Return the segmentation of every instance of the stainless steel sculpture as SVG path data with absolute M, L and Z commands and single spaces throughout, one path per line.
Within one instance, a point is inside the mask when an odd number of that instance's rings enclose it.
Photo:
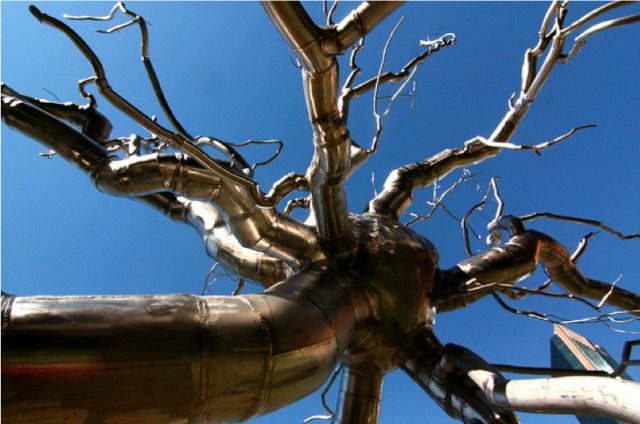
M 523 381 L 505 379 L 498 369 L 464 347 L 449 344 L 443 346 L 433 332 L 436 311 L 455 310 L 488 295 L 519 295 L 515 284 L 542 264 L 549 276 L 568 293 L 612 305 L 632 314 L 640 313 L 640 295 L 584 276 L 566 248 L 548 235 L 524 227 L 534 217 L 512 217 L 499 210 L 490 226 L 494 247 L 447 269 L 440 269 L 437 250 L 429 241 L 398 221 L 415 193 L 455 170 L 495 156 L 503 149 L 542 149 L 551 145 L 519 146 L 510 141 L 556 64 L 571 60 L 593 33 L 640 21 L 637 14 L 593 24 L 593 20 L 626 3 L 609 3 L 570 23 L 565 22 L 567 3 L 553 2 L 544 16 L 537 45 L 525 52 L 521 91 L 489 138 L 475 137 L 459 147 L 393 171 L 363 214 L 349 214 L 344 185 L 349 176 L 375 152 L 383 114 L 376 113 L 378 132 L 371 148 L 361 147 L 351 139 L 347 124 L 350 100 L 387 82 L 408 80 L 418 64 L 431 54 L 456 42 L 452 34 L 424 44 L 425 51 L 398 74 L 384 73 L 355 87 L 356 66 L 341 89 L 337 59 L 399 7 L 402 2 L 364 2 L 338 24 L 317 26 L 298 2 L 265 2 L 264 10 L 300 61 L 309 118 L 313 129 L 314 155 L 306 175 L 288 174 L 264 194 L 253 179 L 253 169 L 232 146 L 212 137 L 192 137 L 174 117 L 164 97 L 147 51 L 146 22 L 119 2 L 108 17 L 75 17 L 107 20 L 118 10 L 128 15 L 142 30 L 144 65 L 172 128 L 166 128 L 140 111 L 111 86 L 103 65 L 85 41 L 64 23 L 31 6 L 31 13 L 41 22 L 63 32 L 89 60 L 95 75 L 79 83 L 88 104 L 54 103 L 24 95 L 2 84 L 2 118 L 9 126 L 32 137 L 90 175 L 97 188 L 105 193 L 133 198 L 195 228 L 202 235 L 208 254 L 229 270 L 265 286 L 264 294 L 229 296 L 157 295 L 153 296 L 21 297 L 2 294 L 2 419 L 8 422 L 48 423 L 53 422 L 238 422 L 285 406 L 321 387 L 339 362 L 345 370 L 335 423 L 377 423 L 383 376 L 400 367 L 452 417 L 465 422 L 510 423 L 519 421 L 513 411 L 604 415 L 640 423 L 640 385 L 606 376 L 575 376 Z M 97 102 L 86 88 L 93 83 L 105 98 L 155 136 L 150 138 L 113 139 L 111 122 L 97 110 Z M 307 191 L 311 217 L 305 224 L 289 216 L 289 211 L 307 201 L 292 201 L 282 212 L 281 199 L 295 191 Z M 213 158 L 202 149 L 204 144 L 217 148 L 226 160 Z M 567 40 L 579 33 L 573 45 Z M 509 237 L 500 245 L 503 232 Z

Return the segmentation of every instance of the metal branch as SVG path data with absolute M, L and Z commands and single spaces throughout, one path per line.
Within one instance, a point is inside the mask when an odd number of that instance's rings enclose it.
M 463 149 L 446 150 L 426 161 L 405 166 L 395 170 L 390 174 L 381 193 L 370 202 L 368 211 L 390 216 L 397 219 L 411 202 L 413 190 L 423 188 L 452 170 L 485 160 L 498 154 L 501 149 L 493 146 L 501 146 L 509 142 L 555 67 L 562 59 L 566 33 L 561 29 L 567 12 L 565 3 L 554 2 L 544 16 L 537 46 L 527 50 L 522 68 L 521 92 L 490 136 L 486 138 L 479 136 L 466 142 Z M 597 28 L 594 31 L 628 23 L 635 22 L 635 15 L 623 21 L 610 23 Z M 547 52 L 539 67 L 536 60 Z M 553 21 L 553 29 L 546 33 Z
M 487 191 L 479 203 L 473 205 L 465 215 L 460 222 L 463 233 L 463 239 L 464 243 L 465 251 L 468 257 L 472 256 L 472 253 L 469 236 L 469 227 L 467 222 L 476 211 L 481 209 L 487 204 L 488 197 L 493 189 L 493 185 L 490 184 Z
M 365 1 L 334 27 L 327 30 L 322 42 L 322 47 L 328 54 L 337 55 L 341 54 L 360 39 L 370 32 L 379 24 L 391 14 L 403 5 L 405 1 L 379 1 L 371 2 Z
M 327 0 L 323 1 L 323 10 L 325 14 L 326 18 L 326 26 L 330 26 L 334 25 L 333 17 L 337 9 L 339 2 L 339 0 L 334 0 L 332 5 L 331 8 L 327 8 Z
M 331 250 L 341 255 L 348 255 L 354 246 L 350 230 L 347 202 L 344 185 L 349 167 L 351 146 L 351 138 L 344 121 L 340 116 L 337 104 L 338 80 L 338 69 L 336 59 L 328 54 L 322 41 L 324 32 L 315 25 L 302 6 L 296 2 L 264 2 L 263 6 L 274 24 L 290 47 L 298 56 L 302 64 L 305 97 L 310 120 L 314 131 L 314 156 L 307 172 L 316 224 L 319 233 Z
M 435 40 L 427 42 L 421 42 L 421 46 L 427 49 L 412 59 L 400 70 L 396 72 L 389 71 L 384 73 L 380 72 L 378 76 L 372 78 L 360 84 L 355 87 L 344 90 L 341 97 L 347 102 L 368 92 L 375 89 L 376 85 L 380 85 L 388 83 L 396 83 L 405 81 L 410 79 L 413 74 L 413 70 L 417 68 L 433 54 L 442 48 L 455 44 L 456 40 L 454 33 L 448 33 Z
M 179 196 L 177 200 L 185 206 L 181 217 L 182 221 L 190 225 L 202 236 L 207 254 L 228 271 L 238 276 L 260 283 L 263 287 L 267 288 L 293 275 L 293 270 L 284 262 L 269 254 L 244 247 L 233 234 L 220 213 L 208 203 L 188 200 Z
M 640 346 L 640 340 L 635 340 L 633 341 L 629 341 L 625 343 L 623 350 L 622 358 L 617 369 L 613 372 L 612 376 L 617 377 L 623 374 L 626 369 L 629 365 L 640 365 L 640 360 L 636 359 L 636 360 L 631 359 L 631 351 L 634 346 Z
M 283 198 L 292 192 L 298 190 L 305 191 L 309 191 L 309 184 L 305 176 L 295 173 L 291 173 L 286 175 L 279 180 L 275 182 L 271 190 L 267 196 L 270 199 L 277 205 Z
M 265 199 L 256 183 L 250 179 L 233 171 L 217 162 L 189 140 L 164 128 L 135 107 L 122 97 L 110 87 L 102 64 L 93 51 L 79 35 L 64 23 L 50 16 L 39 11 L 35 6 L 31 5 L 29 9 L 38 20 L 52 26 L 65 34 L 87 58 L 94 70 L 95 76 L 88 81 L 93 81 L 104 96 L 115 106 L 152 133 L 163 139 L 171 142 L 176 147 L 182 149 L 190 155 L 204 167 L 239 186 L 246 190 L 257 205 L 265 207 L 274 206 Z
M 275 153 L 271 157 L 266 160 L 258 162 L 250 166 L 253 171 L 258 167 L 267 165 L 272 162 L 276 160 L 281 153 L 284 147 L 284 143 L 280 140 L 273 139 L 265 140 L 255 140 L 251 139 L 245 141 L 241 143 L 228 143 L 232 146 L 237 147 L 244 147 L 252 145 L 274 145 L 274 144 L 278 146 Z
M 313 415 L 303 420 L 303 424 L 306 424 L 315 420 L 321 420 L 328 421 L 332 420 L 335 416 L 335 412 L 329 405 L 326 400 L 326 396 L 336 380 L 342 370 L 342 366 L 337 366 L 321 394 L 321 401 L 324 408 L 328 413 L 327 415 Z M 338 3 L 336 1 L 334 4 Z
M 604 30 L 624 25 L 640 22 L 640 14 L 637 14 L 606 21 L 593 26 L 579 35 L 579 36 L 575 38 L 573 46 L 567 54 L 560 59 L 561 63 L 565 63 L 569 61 L 579 53 L 586 43 L 587 38 L 595 34 Z
M 382 53 L 382 57 L 377 76 L 352 88 L 355 77 L 362 71 L 355 63 L 355 56 L 362 46 L 362 42 L 354 49 L 351 59 L 352 72 L 345 82 L 338 103 L 341 115 L 345 121 L 347 120 L 350 101 L 367 92 L 373 90 L 373 112 L 376 123 L 376 131 L 369 149 L 360 149 L 352 150 L 351 159 L 351 172 L 364 163 L 370 155 L 376 152 L 379 139 L 383 130 L 382 119 L 388 114 L 393 103 L 403 92 L 406 86 L 410 82 L 422 63 L 434 53 L 447 46 L 455 44 L 455 34 L 448 33 L 436 40 L 427 42 L 421 41 L 420 45 L 426 49 L 423 53 L 413 58 L 399 72 L 382 72 L 384 67 L 389 46 L 402 20 L 402 18 L 393 30 L 388 38 Z M 387 83 L 401 83 L 399 88 L 390 96 L 385 96 L 389 101 L 386 109 L 383 113 L 378 113 L 378 101 L 384 97 L 378 95 L 379 87 Z M 413 99 L 413 91 L 409 94 Z M 413 88 L 415 91 L 415 80 Z
M 475 353 L 461 346 L 449 344 L 445 346 L 441 361 L 441 368 L 449 371 L 448 375 L 455 375 L 459 373 L 471 379 L 493 406 L 509 410 L 552 414 L 556 413 L 590 415 L 602 415 L 631 422 L 640 422 L 640 411 L 637 407 L 637 400 L 640 396 L 640 383 L 606 377 L 593 377 L 587 376 L 521 380 L 507 380 L 496 369 Z
M 458 187 L 462 183 L 468 181 L 469 177 L 469 174 L 465 174 L 457 180 L 448 188 L 438 196 L 436 196 L 434 191 L 434 198 L 427 203 L 432 206 L 431 210 L 425 215 L 417 215 L 404 225 L 410 226 L 419 221 L 426 221 L 430 219 L 439 207 L 443 205 L 444 199 Z
M 379 371 L 370 369 L 366 366 L 359 370 L 357 366 L 347 365 L 343 376 L 339 396 L 339 404 L 336 413 L 336 418 L 335 422 L 344 423 L 374 423 L 378 422 L 382 391 L 382 386 L 384 373 Z
M 226 142 L 215 137 L 205 136 L 196 136 L 194 144 L 198 146 L 203 145 L 209 145 L 222 152 L 231 160 L 231 166 L 243 174 L 249 177 L 253 177 L 253 172 L 252 168 L 244 158 L 244 157 L 237 152 L 231 143 Z
M 161 107 L 167 118 L 178 134 L 187 139 L 194 139 L 184 128 L 174 114 L 165 96 L 158 77 L 150 58 L 149 51 L 149 37 L 146 20 L 128 9 L 123 2 L 119 1 L 112 9 L 107 16 L 98 17 L 65 15 L 66 18 L 76 20 L 92 20 L 107 21 L 112 19 L 117 11 L 119 10 L 126 15 L 132 17 L 132 20 L 107 30 L 98 30 L 97 32 L 109 34 L 120 30 L 137 23 L 140 30 L 141 38 L 141 58 L 157 99 Z
M 624 240 L 636 238 L 640 238 L 640 233 L 624 234 L 610 227 L 603 222 L 595 220 L 569 216 L 546 212 L 538 212 L 518 217 L 519 220 L 523 222 L 532 221 L 541 218 L 546 218 L 569 222 L 572 222 L 597 227 L 619 238 Z
M 397 219 L 401 216 L 405 209 L 411 204 L 414 190 L 428 186 L 434 182 L 443 178 L 453 170 L 466 167 L 482 161 L 499 153 L 499 149 L 488 147 L 477 139 L 472 139 L 465 143 L 465 147 L 446 150 L 424 161 L 404 166 L 391 172 L 387 178 L 381 191 L 369 204 L 369 212 L 387 215 Z
M 293 210 L 297 208 L 303 208 L 308 209 L 310 205 L 310 197 L 302 197 L 300 198 L 296 198 L 292 199 L 287 203 L 283 212 L 285 215 L 290 216 Z
M 455 419 L 465 422 L 472 422 L 510 424 L 515 424 L 519 422 L 516 416 L 512 413 L 489 403 L 479 387 L 475 386 L 469 378 L 463 374 L 453 372 L 454 367 L 448 367 L 445 361 L 443 347 L 440 342 L 433 334 L 430 328 L 425 328 L 415 334 L 404 349 L 398 353 L 400 367 L 426 392 L 430 395 L 447 414 Z
M 6 86 L 3 86 L 2 101 L 2 118 L 8 126 L 17 130 L 38 141 L 48 148 L 52 149 L 73 164 L 85 172 L 90 173 L 96 170 L 104 163 L 109 160 L 109 154 L 104 147 L 83 133 L 77 130 L 53 115 L 40 108 L 38 102 L 28 102 L 17 96 L 7 94 Z
M 628 291 L 615 286 L 585 277 L 576 267 L 570 255 L 562 245 L 545 234 L 533 231 L 528 231 L 510 238 L 502 247 L 494 247 L 490 251 L 473 256 L 448 270 L 442 271 L 441 279 L 436 288 L 433 298 L 434 304 L 441 310 L 451 310 L 468 304 L 495 290 L 495 285 L 506 285 L 518 290 L 514 283 L 533 273 L 539 262 L 543 264 L 549 276 L 565 290 L 574 295 L 595 300 L 599 302 L 604 298 L 607 304 L 627 311 L 640 311 L 640 295 Z
M 573 264 L 577 264 L 578 260 L 586 250 L 588 246 L 588 242 L 591 237 L 595 236 L 599 232 L 589 232 L 581 239 L 575 251 L 572 253 L 570 258 Z M 532 291 L 535 294 L 542 294 L 550 287 L 552 283 L 552 279 L 549 278 L 542 284 Z M 574 298 L 579 300 L 591 307 L 596 307 L 591 303 L 570 293 L 563 293 L 562 295 L 568 298 Z M 523 290 L 523 287 L 518 287 L 518 290 Z
M 324 259 L 325 255 L 317 240 L 317 235 L 308 227 L 278 212 L 273 208 L 259 208 L 245 190 L 239 190 L 235 184 L 202 167 L 192 159 L 179 154 L 154 154 L 121 160 L 109 154 L 106 148 L 34 105 L 8 95 L 2 94 L 2 117 L 8 125 L 24 133 L 57 152 L 64 158 L 90 175 L 99 189 L 114 195 L 140 197 L 168 191 L 182 193 L 191 198 L 204 199 L 216 205 L 236 238 L 247 249 L 262 251 L 283 260 L 295 268 L 301 268 L 314 261 Z M 280 192 L 287 191 L 281 187 Z
M 100 190 L 114 195 L 135 196 L 168 190 L 195 199 L 202 199 L 212 203 L 218 208 L 228 226 L 243 247 L 272 255 L 283 260 L 295 268 L 301 268 L 316 260 L 324 258 L 324 254 L 316 241 L 317 237 L 310 228 L 278 212 L 273 208 L 258 208 L 244 191 L 240 191 L 232 184 L 208 170 L 202 168 L 194 161 L 179 154 L 154 154 L 134 158 L 109 162 L 93 172 L 93 179 Z M 290 180 L 297 182 L 294 175 L 283 183 L 280 190 L 285 191 Z M 277 190 L 273 197 L 278 198 Z
M 345 276 L 322 269 L 298 276 L 271 289 L 268 294 L 202 297 L 190 295 L 19 297 L 2 296 L 2 326 L 3 422 L 44 422 L 77 421 L 79 409 L 100 422 L 121 421 L 152 423 L 169 421 L 200 422 L 210 417 L 223 422 L 237 422 L 296 401 L 318 389 L 332 373 L 360 319 L 369 319 L 350 302 L 357 294 Z M 297 367 L 314 372 L 292 372 L 291 358 Z M 25 401 L 5 401 L 8 397 Z M 65 408 L 50 407 L 65 404 Z
M 548 292 L 541 288 L 531 289 L 521 286 L 517 286 L 510 284 L 490 284 L 492 285 L 481 286 L 477 286 L 469 290 L 469 292 L 476 291 L 482 291 L 486 292 L 489 289 L 493 289 L 504 294 L 513 299 L 519 300 L 525 297 L 525 295 L 534 295 L 552 298 L 575 300 L 596 311 L 600 311 L 604 305 L 602 301 L 597 305 L 586 299 L 571 293 L 560 293 Z M 520 293 L 523 295 L 512 297 L 510 294 L 516 292 Z M 606 300 L 607 296 L 606 295 L 602 298 Z M 615 283 L 611 285 L 614 287 Z M 609 293 L 611 293 L 611 288 Z
M 32 104 L 36 107 L 58 118 L 69 122 L 80 127 L 83 134 L 99 143 L 108 141 L 113 127 L 110 121 L 101 113 L 97 110 L 95 102 L 82 106 L 70 102 L 62 103 L 57 103 L 24 95 L 14 90 L 2 82 L 1 87 L 2 94 Z
M 572 129 L 568 132 L 552 140 L 545 142 L 533 145 L 519 145 L 511 143 L 502 143 L 494 142 L 481 138 L 479 138 L 480 141 L 490 147 L 513 150 L 534 150 L 536 154 L 540 155 L 540 150 L 550 147 L 568 138 L 576 132 L 583 129 L 590 128 L 594 128 L 597 126 L 593 124 L 590 124 L 581 126 Z
M 377 76 L 375 79 L 373 99 L 373 113 L 376 123 L 376 132 L 371 143 L 371 147 L 367 150 L 368 154 L 374 154 L 377 150 L 378 142 L 383 129 L 382 124 L 382 120 L 389 112 L 394 101 L 404 88 L 413 76 L 417 68 L 413 68 L 401 85 L 391 97 L 385 110 L 382 114 L 379 113 L 378 108 L 378 104 L 379 98 L 378 93 L 380 85 L 380 78 L 386 62 L 386 58 L 388 50 L 396 32 L 403 21 L 402 17 L 392 30 L 383 49 L 382 56 Z
M 353 93 L 353 84 L 358 75 L 363 71 L 356 62 L 357 55 L 364 46 L 365 39 L 364 36 L 354 48 L 353 46 L 350 58 L 350 65 L 351 71 L 347 78 L 346 78 L 341 90 L 341 94 L 338 99 L 338 109 L 343 121 L 348 122 L 349 110 L 350 102 L 351 98 L 356 97 Z
M 571 24 L 561 30 L 564 36 L 565 36 L 570 34 L 589 23 L 595 19 L 617 8 L 634 4 L 636 2 L 630 1 L 613 1 L 603 5 L 596 9 L 586 14 Z
M 108 14 L 103 16 L 75 15 L 63 14 L 64 18 L 72 20 L 83 20 L 104 21 L 108 21 L 112 19 L 115 15 L 118 10 L 122 10 L 123 6 L 124 6 L 122 2 L 117 2 L 112 8 Z

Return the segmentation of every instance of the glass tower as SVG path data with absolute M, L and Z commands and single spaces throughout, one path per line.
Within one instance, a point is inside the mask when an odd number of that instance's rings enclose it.
M 581 370 L 613 372 L 618 367 L 618 363 L 600 346 L 591 342 L 584 337 L 574 332 L 559 324 L 554 324 L 554 334 L 551 339 L 551 367 L 556 368 Z M 608 424 L 625 423 L 622 421 L 603 417 L 575 416 L 581 424 Z M 629 374 L 623 373 L 620 378 L 631 380 Z

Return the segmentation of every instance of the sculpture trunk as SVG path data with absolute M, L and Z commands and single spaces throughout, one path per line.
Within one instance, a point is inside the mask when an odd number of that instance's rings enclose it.
M 282 407 L 316 390 L 331 373 L 355 327 L 355 315 L 351 297 L 335 283 L 338 278 L 321 272 L 311 272 L 294 277 L 264 294 L 232 297 L 200 297 L 189 295 L 55 297 L 3 297 L 2 420 L 7 423 L 100 422 L 173 423 L 221 422 L 238 421 Z

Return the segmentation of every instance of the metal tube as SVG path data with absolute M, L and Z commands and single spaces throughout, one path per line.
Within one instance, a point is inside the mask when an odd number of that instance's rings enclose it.
M 404 1 L 377 1 L 371 2 L 365 1 L 336 25 L 338 44 L 337 54 L 342 54 L 345 50 L 371 31 L 381 22 L 406 2 Z
M 186 205 L 185 222 L 189 223 L 203 238 L 207 254 L 227 269 L 245 278 L 261 283 L 264 287 L 268 287 L 293 275 L 293 270 L 281 260 L 264 253 L 243 247 L 234 236 L 218 211 L 208 203 L 197 201 L 185 201 Z
M 110 422 L 163 423 L 188 422 L 192 423 L 238 421 L 282 407 L 310 393 L 321 385 L 331 373 L 356 326 L 355 293 L 347 291 L 348 281 L 323 269 L 294 277 L 263 294 L 229 297 L 199 297 L 186 295 L 83 297 L 3 297 L 2 412 L 4 423 Z
M 600 301 L 605 298 L 606 303 L 628 311 L 640 311 L 640 296 L 623 289 L 585 277 L 576 267 L 569 252 L 558 242 L 545 234 L 534 231 L 527 231 L 510 238 L 504 245 L 466 259 L 454 267 L 443 272 L 433 300 L 439 311 L 451 310 L 479 299 L 491 291 L 499 291 L 504 288 L 495 285 L 511 285 L 531 274 L 540 261 L 552 279 L 570 293 Z
M 383 378 L 383 373 L 363 372 L 350 367 L 346 367 L 343 377 L 339 397 L 339 408 L 336 415 L 335 424 L 377 424 L 379 415 Z
M 95 182 L 100 189 L 114 195 L 146 196 L 163 191 L 181 192 L 197 198 L 203 198 L 215 203 L 223 213 L 235 237 L 247 248 L 263 251 L 278 257 L 299 268 L 324 258 L 324 254 L 316 240 L 317 236 L 310 228 L 278 212 L 273 208 L 259 208 L 246 189 L 203 168 L 194 160 L 182 155 L 149 155 L 120 160 L 110 155 L 104 147 L 59 119 L 35 105 L 5 93 L 10 93 L 5 89 L 2 95 L 2 118 L 10 126 L 41 142 L 84 171 L 91 174 Z M 149 198 L 147 202 L 158 206 L 162 199 Z
M 488 397 L 496 404 L 508 409 L 526 412 L 599 416 L 604 416 L 632 423 L 640 423 L 640 411 L 637 406 L 640 395 L 640 384 L 630 381 L 615 379 L 607 377 L 563 377 L 543 379 L 521 380 L 508 380 L 488 371 L 482 370 L 474 370 L 469 372 L 469 376 L 478 386 L 483 388 Z
M 86 172 L 90 172 L 111 158 L 105 148 L 77 130 L 49 113 L 32 104 L 16 97 L 4 93 L 7 91 L 3 89 L 2 98 L 2 119 L 11 127 L 38 141 L 57 152 L 71 163 Z
M 640 398 L 640 383 L 608 377 L 564 377 L 524 380 L 508 380 L 482 358 L 470 350 L 457 345 L 446 345 L 442 360 L 467 375 L 494 405 L 510 410 L 555 414 L 600 415 L 635 423 L 640 422 L 640 411 L 637 407 L 637 403 Z
M 353 246 L 352 236 L 349 229 L 348 210 L 344 184 L 349 165 L 351 139 L 345 123 L 340 116 L 337 104 L 337 97 L 339 80 L 337 61 L 325 53 L 322 46 L 322 30 L 315 25 L 302 6 L 297 2 L 262 2 L 263 6 L 272 21 L 290 47 L 299 57 L 303 66 L 303 86 L 308 110 L 314 133 L 314 157 L 308 172 L 309 185 L 318 232 L 338 254 L 350 251 Z
M 95 108 L 95 103 L 83 106 L 78 105 L 72 102 L 62 103 L 51 102 L 46 100 L 29 97 L 17 92 L 2 82 L 1 86 L 2 94 L 19 99 L 36 107 L 60 119 L 71 122 L 76 125 L 82 127 L 82 133 L 88 137 L 100 143 L 106 141 L 108 141 L 113 127 L 110 121 L 101 113 Z
M 233 234 L 243 247 L 263 252 L 281 259 L 296 268 L 302 268 L 313 262 L 324 258 L 324 254 L 317 242 L 317 236 L 312 229 L 279 212 L 273 208 L 261 208 L 256 205 L 247 191 L 231 182 L 220 178 L 214 173 L 199 166 L 194 160 L 179 154 L 152 154 L 110 162 L 94 173 L 94 182 L 99 189 L 113 195 L 139 196 L 168 190 L 185 195 L 191 198 L 203 199 L 215 204 Z
M 513 414 L 489 403 L 480 389 L 466 376 L 455 374 L 453 368 L 448 366 L 444 360 L 443 347 L 430 328 L 426 327 L 414 335 L 409 343 L 399 354 L 399 365 L 447 414 L 456 419 L 466 422 L 473 422 L 497 424 L 513 424 L 518 423 L 517 417 Z

